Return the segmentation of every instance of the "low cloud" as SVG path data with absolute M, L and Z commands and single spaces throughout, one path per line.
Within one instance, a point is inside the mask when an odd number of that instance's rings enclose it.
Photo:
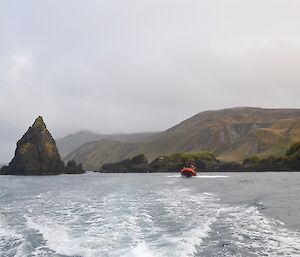
M 283 1 L 269 0 L 263 2 L 256 0 L 247 3 L 239 1 L 196 1 L 191 0 L 143 1 L 132 0 L 126 1 L 84 1 L 71 0 L 37 1 L 31 0 L 17 5 L 15 1 L 0 2 L 0 123 L 2 131 L 0 135 L 0 160 L 6 161 L 11 158 L 16 141 L 38 115 L 43 115 L 48 126 L 55 137 L 60 137 L 81 129 L 88 129 L 101 133 L 129 132 L 163 130 L 201 111 L 236 106 L 287 107 L 299 107 L 300 77 L 298 70 L 300 63 L 299 34 L 300 20 L 298 12 L 300 5 L 299 1 Z

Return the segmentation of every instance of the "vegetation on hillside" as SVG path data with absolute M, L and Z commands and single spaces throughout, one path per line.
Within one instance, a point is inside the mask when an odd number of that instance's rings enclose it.
M 267 158 L 261 159 L 257 156 L 253 156 L 245 159 L 242 163 L 226 162 L 219 161 L 211 152 L 205 151 L 194 153 L 177 153 L 156 158 L 155 160 L 148 164 L 146 157 L 143 155 L 139 155 L 130 159 L 126 159 L 120 162 L 102 165 L 101 172 L 174 172 L 179 172 L 184 166 L 188 166 L 190 163 L 194 163 L 199 171 L 214 171 L 216 172 L 229 171 L 233 172 L 240 171 L 300 171 L 300 141 L 291 146 L 283 156 L 279 157 L 272 156 Z M 139 160 L 137 162 L 133 160 Z
M 175 153 L 195 153 L 207 150 L 214 154 L 218 160 L 225 162 L 242 162 L 243 160 L 252 156 L 256 156 L 262 160 L 271 156 L 279 157 L 284 155 L 289 147 L 300 139 L 300 109 L 272 109 L 250 108 L 233 108 L 223 110 L 204 112 L 198 114 L 163 132 L 156 134 L 143 141 L 125 141 L 114 138 L 114 140 L 109 139 L 87 143 L 63 158 L 66 161 L 74 159 L 79 163 L 83 163 L 84 168 L 90 170 L 99 169 L 104 163 L 115 162 L 132 157 L 143 152 L 150 162 L 159 156 L 169 156 Z
M 245 159 L 243 163 L 243 168 L 256 171 L 300 171 L 300 141 L 291 145 L 289 149 L 287 150 L 285 155 L 279 157 L 273 156 L 267 157 L 269 158 L 260 159 L 256 156 L 254 156 L 250 158 Z
M 288 151 L 286 153 L 287 156 L 300 155 L 300 141 L 295 143 L 288 149 Z
M 163 156 L 160 158 L 164 158 L 170 161 L 174 161 L 175 160 L 180 161 L 186 163 L 190 162 L 199 163 L 199 162 L 202 163 L 204 162 L 208 164 L 209 163 L 213 163 L 217 162 L 217 160 L 215 156 L 211 152 L 207 151 L 201 151 L 203 152 L 193 153 L 176 153 L 169 156 Z

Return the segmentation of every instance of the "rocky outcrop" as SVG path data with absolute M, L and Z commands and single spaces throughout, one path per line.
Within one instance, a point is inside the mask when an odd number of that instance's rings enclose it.
M 220 161 L 211 153 L 207 151 L 196 153 L 178 153 L 167 156 L 161 156 L 155 159 L 150 163 L 148 164 L 145 155 L 139 155 L 131 159 L 126 159 L 120 162 L 106 164 L 101 167 L 100 172 L 126 173 L 131 172 L 179 172 L 183 167 L 187 167 L 191 163 L 195 164 L 198 171 L 201 172 L 252 172 L 275 171 L 300 171 L 300 141 L 291 146 L 287 151 L 285 155 L 278 157 L 271 156 L 271 157 L 260 159 L 256 156 L 251 157 L 244 160 L 243 163 L 229 162 Z
M 65 173 L 68 174 L 81 174 L 85 173 L 85 172 L 82 167 L 82 164 L 78 164 L 73 160 L 71 160 L 67 162 L 65 169 Z
M 148 166 L 148 161 L 144 154 L 140 154 L 130 159 L 126 159 L 120 162 L 113 163 L 109 163 L 105 164 L 100 168 L 99 172 L 104 173 L 126 173 L 130 172 L 135 173 L 140 173 L 147 172 Z
M 8 166 L 4 165 L 6 166 L 1 167 L 0 171 L 0 175 L 9 175 L 9 171 Z
M 2 168 L 2 173 L 10 175 L 52 175 L 64 173 L 65 170 L 64 163 L 61 159 L 54 140 L 46 127 L 42 117 L 39 116 L 34 123 L 17 143 L 17 147 L 15 151 L 15 155 L 14 157 L 7 167 Z
M 218 169 L 221 164 L 215 157 L 212 153 L 203 151 L 205 152 L 194 153 L 196 154 L 188 153 L 179 153 L 168 156 L 161 156 L 157 158 L 150 163 L 149 164 L 144 154 L 137 155 L 131 159 L 126 159 L 120 162 L 104 164 L 99 171 L 102 173 L 122 173 L 149 172 L 178 172 L 185 166 L 189 166 L 190 163 L 194 163 L 198 168 L 198 170 L 204 171 L 218 171 Z

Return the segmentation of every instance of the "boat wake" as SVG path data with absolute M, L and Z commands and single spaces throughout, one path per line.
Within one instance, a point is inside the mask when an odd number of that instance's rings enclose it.
M 227 178 L 230 176 L 218 175 L 199 175 L 195 177 L 198 178 L 212 178 L 210 179 L 219 178 Z
M 25 240 L 23 236 L 12 229 L 8 226 L 3 215 L 0 215 L 0 256 L 11 257 L 15 256 L 16 257 L 23 257 L 24 255 L 24 244 Z
M 169 256 L 180 257 L 207 256 L 211 257 L 230 256 L 300 256 L 300 233 L 288 228 L 280 221 L 271 219 L 263 214 L 260 209 L 262 203 L 249 206 L 231 206 L 220 201 L 218 195 L 206 192 L 196 192 L 197 188 L 181 188 L 177 185 L 172 184 L 159 190 L 146 190 L 142 187 L 138 188 L 124 187 L 103 196 L 97 195 L 81 195 L 71 191 L 56 195 L 56 192 L 47 192 L 27 202 L 25 213 L 17 226 L 10 225 L 6 217 L 0 216 L 0 257 L 27 256 L 45 256 L 52 257 L 56 256 L 65 257 L 70 256 L 97 257 L 162 257 Z
M 202 179 L 206 178 L 207 179 L 222 178 L 227 178 L 230 176 L 220 175 L 196 175 L 198 176 L 189 177 L 192 179 L 197 178 Z M 169 175 L 165 177 L 169 178 L 182 178 L 182 176 L 180 175 Z

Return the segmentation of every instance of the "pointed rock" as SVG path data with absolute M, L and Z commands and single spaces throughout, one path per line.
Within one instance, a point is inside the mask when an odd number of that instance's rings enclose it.
M 48 175 L 59 174 L 63 173 L 65 169 L 64 164 L 60 156 L 54 140 L 48 130 L 41 116 L 39 116 L 34 123 L 17 143 L 17 146 L 14 157 L 7 168 L 6 173 L 12 175 Z

